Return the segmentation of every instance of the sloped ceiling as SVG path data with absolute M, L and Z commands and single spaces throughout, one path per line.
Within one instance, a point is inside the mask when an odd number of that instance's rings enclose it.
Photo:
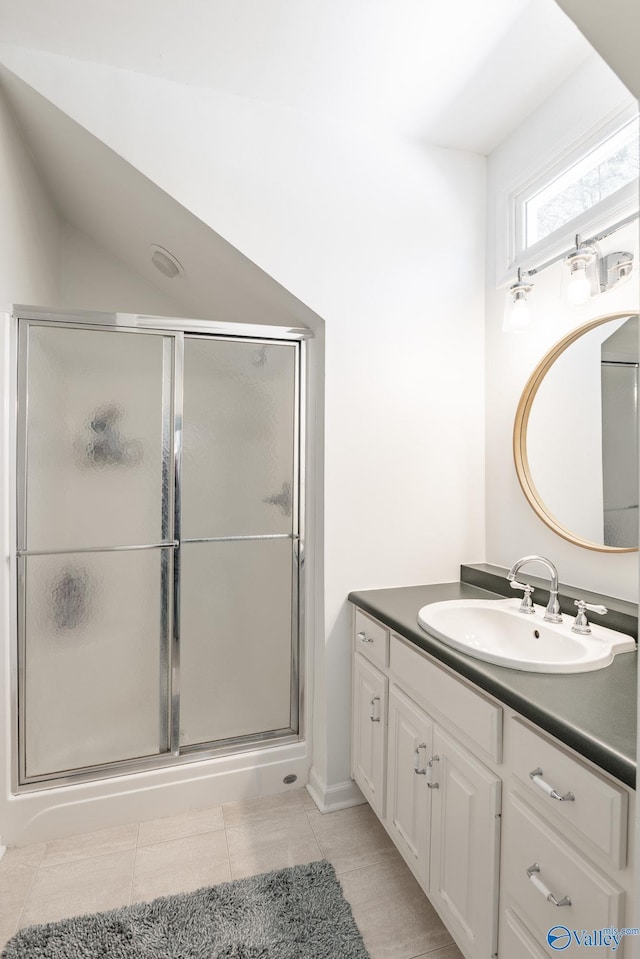
M 487 153 L 589 55 L 592 48 L 553 0 L 444 0 L 233 0 L 135 0 L 112 0 L 107 4 L 75 0 L 3 0 L 0 16 L 2 42 L 135 71 L 332 118 L 376 128 L 440 145 Z
M 229 322 L 256 323 L 279 326 L 313 326 L 318 318 L 303 304 L 225 240 L 109 148 L 5 68 L 0 68 L 0 81 L 53 202 L 61 217 L 81 232 L 93 238 L 112 255 L 180 305 L 184 316 Z M 163 277 L 150 262 L 150 245 L 155 243 L 177 254 L 186 275 L 172 280 Z
M 0 9 L 0 36 L 4 47 L 44 51 L 90 63 L 119 67 L 189 86 L 193 84 L 291 110 L 293 124 L 297 113 L 439 145 L 483 153 L 489 152 L 593 52 L 591 47 L 553 0 L 457 0 L 456 4 L 430 0 L 236 0 L 231 4 L 224 0 L 113 0 L 108 4 L 70 0 L 3 0 Z M 0 80 L 60 216 L 181 305 L 184 314 L 194 317 L 289 326 L 314 326 L 319 318 L 214 231 L 102 143 L 1 65 Z M 149 247 L 154 242 L 174 252 L 185 268 L 185 278 L 168 281 L 150 264 Z
M 636 97 L 640 99 L 640 3 L 636 0 L 616 0 L 616 3 L 604 3 L 600 0 L 557 0 L 558 4 L 575 23 L 584 35 Z

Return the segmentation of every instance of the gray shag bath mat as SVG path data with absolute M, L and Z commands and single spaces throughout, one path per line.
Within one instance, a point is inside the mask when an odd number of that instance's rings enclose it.
M 7 944 L 0 959 L 370 959 L 332 866 L 327 861 L 317 861 L 215 886 L 109 911 L 26 928 L 18 932 Z

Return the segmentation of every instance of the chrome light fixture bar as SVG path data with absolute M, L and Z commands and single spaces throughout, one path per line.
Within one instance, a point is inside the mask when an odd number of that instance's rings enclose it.
M 609 236 L 615 233 L 623 227 L 637 220 L 640 214 L 636 212 L 618 221 L 606 230 L 592 237 L 585 241 L 585 245 L 592 246 Z M 526 275 L 531 276 L 541 272 L 555 263 L 565 259 L 575 252 L 575 246 L 548 259 L 539 265 L 526 271 Z
M 531 319 L 531 308 L 530 299 L 533 285 L 530 281 L 532 277 L 561 260 L 566 264 L 569 273 L 564 285 L 567 298 L 575 306 L 586 303 L 592 295 L 605 292 L 627 279 L 632 274 L 634 256 L 632 252 L 622 251 L 602 255 L 597 245 L 602 240 L 616 232 L 624 226 L 638 219 L 639 214 L 636 212 L 619 221 L 607 230 L 585 241 L 576 235 L 574 248 L 556 255 L 539 265 L 525 271 L 518 267 L 517 281 L 508 288 L 503 324 L 503 332 L 515 332 L 527 327 Z
M 633 253 L 629 252 L 615 252 L 600 258 L 599 263 L 599 275 L 600 291 L 605 292 L 629 277 L 633 268 Z

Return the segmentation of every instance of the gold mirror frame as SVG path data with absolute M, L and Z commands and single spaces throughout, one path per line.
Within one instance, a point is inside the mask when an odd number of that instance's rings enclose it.
M 596 543 L 583 539 L 570 531 L 549 511 L 539 494 L 532 478 L 528 460 L 526 444 L 528 422 L 533 402 L 544 377 L 555 362 L 575 341 L 588 332 L 605 323 L 635 315 L 635 310 L 608 314 L 590 321 L 568 334 L 549 350 L 535 369 L 524 388 L 516 412 L 513 435 L 513 450 L 516 473 L 525 497 L 534 511 L 543 522 L 558 535 L 572 543 L 596 551 L 611 553 L 637 552 L 639 547 L 614 547 Z

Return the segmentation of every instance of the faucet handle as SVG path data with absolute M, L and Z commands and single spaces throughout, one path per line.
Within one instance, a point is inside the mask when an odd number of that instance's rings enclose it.
M 582 600 L 577 600 L 573 603 L 578 609 L 574 623 L 571 628 L 573 631 L 582 635 L 587 635 L 591 634 L 591 628 L 586 616 L 586 610 L 594 612 L 600 615 L 605 615 L 608 611 L 606 607 L 602 605 L 589 604 Z
M 528 584 L 521 583 L 515 580 L 511 580 L 510 583 L 512 589 L 523 590 L 523 596 L 519 611 L 526 614 L 534 614 L 535 612 L 532 599 L 532 595 L 534 588 Z

